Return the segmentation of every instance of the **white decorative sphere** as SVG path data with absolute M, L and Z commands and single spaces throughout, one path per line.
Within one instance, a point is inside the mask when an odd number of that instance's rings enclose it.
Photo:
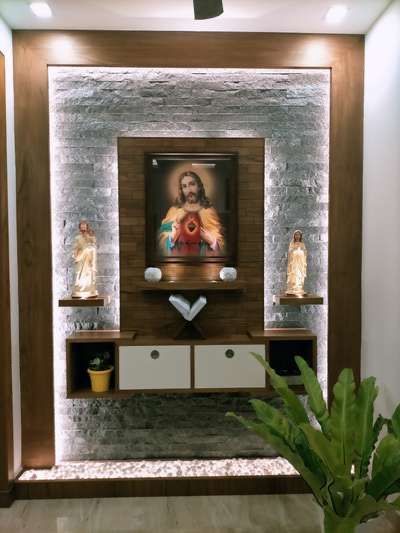
M 159 268 L 151 267 L 150 267 L 145 270 L 144 275 L 146 281 L 151 282 L 159 282 L 162 278 L 162 272 Z
M 235 268 L 231 267 L 225 267 L 220 270 L 219 276 L 222 281 L 233 281 L 237 279 L 237 271 Z

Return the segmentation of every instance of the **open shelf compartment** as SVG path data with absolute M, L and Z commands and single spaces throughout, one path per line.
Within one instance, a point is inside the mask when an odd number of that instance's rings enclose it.
M 67 342 L 67 397 L 70 398 L 82 397 L 82 395 L 89 397 L 103 396 L 112 394 L 116 388 L 115 376 L 116 374 L 116 345 L 112 342 Z M 91 392 L 90 382 L 90 378 L 87 370 L 90 360 L 96 356 L 100 352 L 108 352 L 111 357 L 110 364 L 115 367 L 111 375 L 110 390 L 106 393 L 95 393 Z

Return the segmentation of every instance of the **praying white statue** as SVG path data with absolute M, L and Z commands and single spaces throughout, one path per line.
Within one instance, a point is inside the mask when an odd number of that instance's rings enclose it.
M 303 241 L 303 236 L 301 230 L 296 230 L 293 235 L 292 239 L 289 246 L 288 255 L 287 278 L 287 284 L 286 295 L 304 296 L 307 294 L 304 290 L 304 283 L 307 272 L 307 251 Z
M 72 295 L 73 298 L 89 298 L 99 296 L 96 287 L 97 258 L 96 239 L 93 231 L 86 221 L 80 221 L 79 226 L 79 233 L 75 238 L 74 242 L 73 255 L 75 262 L 75 283 Z

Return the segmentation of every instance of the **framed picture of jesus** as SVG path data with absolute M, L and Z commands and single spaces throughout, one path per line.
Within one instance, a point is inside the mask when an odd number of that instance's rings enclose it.
M 218 262 L 235 265 L 237 248 L 237 180 L 238 154 L 231 153 L 146 153 L 145 159 L 146 201 L 146 253 L 148 265 L 169 262 L 191 263 L 204 262 Z

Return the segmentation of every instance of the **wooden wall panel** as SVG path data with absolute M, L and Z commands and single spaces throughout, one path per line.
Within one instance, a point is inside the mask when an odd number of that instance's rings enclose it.
M 144 161 L 146 152 L 156 152 L 185 153 L 196 152 L 239 153 L 239 164 L 237 185 L 238 195 L 238 277 L 248 283 L 246 293 L 207 293 L 207 312 L 199 316 L 198 323 L 208 336 L 227 335 L 234 333 L 244 333 L 251 328 L 263 328 L 264 301 L 263 287 L 264 275 L 263 265 L 264 259 L 264 160 L 265 154 L 264 139 L 250 138 L 243 139 L 159 138 L 120 138 L 118 142 L 120 244 L 120 256 L 121 330 L 135 330 L 141 334 L 166 336 L 164 325 L 179 322 L 179 315 L 168 302 L 168 293 L 149 294 L 137 289 L 135 285 L 143 281 L 143 274 L 146 267 L 145 246 L 145 190 Z M 192 280 L 201 279 L 212 280 L 219 279 L 218 274 L 222 264 L 181 265 L 169 263 L 162 265 L 164 278 Z
M 328 391 L 331 392 L 341 370 L 345 367 L 353 368 L 356 379 L 360 380 L 361 346 L 361 271 L 362 249 L 362 199 L 363 125 L 363 90 L 364 52 L 362 47 L 354 47 L 350 53 L 345 53 L 344 60 L 337 63 L 331 74 L 331 108 L 329 208 L 328 310 Z
M 332 73 L 331 104 L 330 181 L 329 306 L 328 371 L 330 389 L 341 368 L 351 366 L 359 377 L 360 360 L 361 266 L 362 147 L 363 63 L 364 36 L 242 33 L 159 32 L 15 31 L 14 37 L 16 135 L 18 204 L 18 221 L 20 296 L 23 462 L 26 466 L 39 466 L 54 462 L 54 448 L 52 356 L 50 201 L 47 72 L 47 65 L 153 67 L 330 68 Z
M 42 62 L 35 62 L 35 55 L 31 50 L 16 46 L 14 50 L 14 64 L 16 120 L 15 128 L 16 144 L 18 257 L 19 281 L 21 394 L 22 440 L 22 464 L 34 467 L 54 464 L 54 431 L 52 321 L 52 278 L 49 145 L 48 97 L 47 92 L 47 65 Z M 22 104 L 23 111 L 22 124 L 18 112 Z M 21 94 L 24 102 L 18 99 Z
M 14 478 L 13 440 L 12 390 L 11 335 L 10 310 L 9 258 L 8 211 L 7 165 L 6 126 L 6 95 L 5 72 L 5 56 L 0 52 L 0 507 L 10 503 L 11 493 L 12 488 L 10 483 Z

